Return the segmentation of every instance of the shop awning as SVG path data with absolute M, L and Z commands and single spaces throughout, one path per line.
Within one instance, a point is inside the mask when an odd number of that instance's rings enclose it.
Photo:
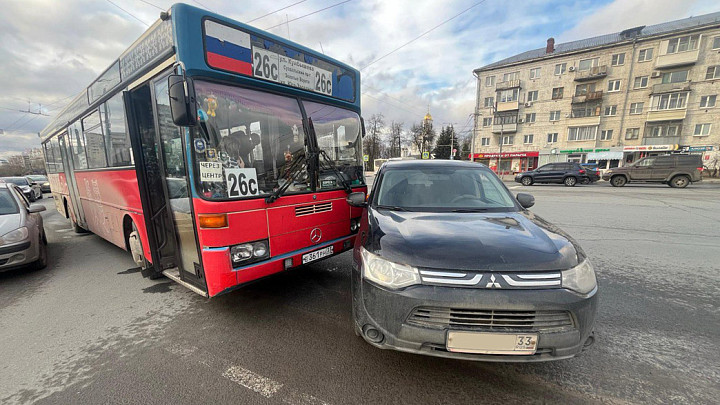
M 606 151 L 604 152 L 591 152 L 587 154 L 587 160 L 619 160 L 623 159 L 623 151 Z

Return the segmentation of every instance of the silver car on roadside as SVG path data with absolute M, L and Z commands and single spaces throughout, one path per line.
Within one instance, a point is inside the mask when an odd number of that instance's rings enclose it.
M 39 213 L 46 210 L 45 206 L 36 204 L 31 205 L 21 189 L 12 183 L 0 183 L 0 272 L 16 268 L 22 266 L 29 265 L 36 269 L 44 268 L 47 264 L 47 241 L 43 225 L 43 219 Z

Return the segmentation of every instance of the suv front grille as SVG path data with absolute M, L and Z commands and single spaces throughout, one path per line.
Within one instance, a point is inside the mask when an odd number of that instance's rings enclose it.
M 316 204 L 299 206 L 295 207 L 295 213 L 296 217 L 308 215 L 318 213 L 332 211 L 332 202 L 328 201 L 329 202 L 325 202 Z
M 462 330 L 493 331 L 544 331 L 573 328 L 574 324 L 569 311 L 521 311 L 499 310 L 483 310 L 429 307 L 415 307 L 407 319 L 408 324 L 427 328 L 444 329 L 448 328 Z

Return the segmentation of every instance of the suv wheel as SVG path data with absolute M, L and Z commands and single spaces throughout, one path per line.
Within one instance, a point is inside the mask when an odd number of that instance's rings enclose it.
M 613 176 L 610 181 L 611 185 L 615 187 L 620 187 L 624 186 L 627 182 L 627 180 L 624 176 L 618 175 L 617 176 Z
M 529 186 L 533 184 L 533 180 L 530 176 L 526 176 L 521 179 L 521 184 L 524 186 Z
M 570 177 L 566 177 L 563 182 L 567 187 L 572 187 L 576 185 L 577 184 L 577 180 L 575 177 L 569 176 Z
M 690 179 L 687 176 L 683 175 L 678 175 L 674 177 L 673 177 L 669 183 L 670 186 L 674 188 L 685 188 L 690 183 Z

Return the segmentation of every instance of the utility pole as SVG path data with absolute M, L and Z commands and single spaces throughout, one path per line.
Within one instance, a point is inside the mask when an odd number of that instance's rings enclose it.
M 472 133 L 471 145 L 470 154 L 470 161 L 474 162 L 475 140 L 477 134 L 476 133 L 478 125 L 479 108 L 480 100 L 480 79 L 474 70 L 473 72 L 473 76 L 476 77 L 476 104 L 475 109 L 473 114 L 474 116 L 474 125 Z
M 451 124 L 451 132 L 450 151 L 450 160 L 454 160 L 453 152 L 454 150 L 454 128 Z

